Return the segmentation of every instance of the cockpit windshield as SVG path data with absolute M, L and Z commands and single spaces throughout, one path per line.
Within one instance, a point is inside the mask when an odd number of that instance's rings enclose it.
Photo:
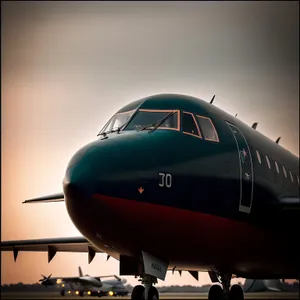
M 163 123 L 159 125 L 158 129 L 163 129 L 180 130 L 179 117 L 179 111 L 175 110 L 152 110 L 140 109 L 137 113 L 123 130 L 140 130 L 145 128 L 149 129 L 154 128 L 155 124 L 156 124 L 161 120 L 166 117 L 171 113 L 173 112 L 175 113 L 169 116 Z
M 99 135 L 105 133 L 107 133 L 121 129 L 122 126 L 126 124 L 135 111 L 133 109 L 132 111 L 124 112 L 115 114 L 110 120 L 103 128 L 100 132 Z

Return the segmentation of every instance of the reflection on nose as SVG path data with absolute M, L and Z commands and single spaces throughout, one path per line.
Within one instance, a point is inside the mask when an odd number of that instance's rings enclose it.
M 87 196 L 84 192 L 84 190 L 80 185 L 75 183 L 67 182 L 68 183 L 64 183 L 63 187 L 66 200 L 68 204 L 72 201 L 79 201 L 76 199 L 82 199 L 82 198 Z
M 70 203 L 71 202 L 80 200 L 78 199 L 87 198 L 89 195 L 88 177 L 89 166 L 87 165 L 83 162 L 80 162 L 75 165 L 69 168 L 66 172 L 63 183 L 63 188 L 66 199 L 66 202 Z

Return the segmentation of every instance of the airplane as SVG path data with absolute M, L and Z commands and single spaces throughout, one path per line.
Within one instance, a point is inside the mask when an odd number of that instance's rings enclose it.
M 158 291 L 154 286 L 158 280 L 165 280 L 167 270 L 187 271 L 198 280 L 198 272 L 207 271 L 213 284 L 209 291 L 209 299 L 244 299 L 244 293 L 239 285 L 231 285 L 231 278 L 236 277 L 255 279 L 299 279 L 300 251 L 298 240 L 299 200 L 299 158 L 282 147 L 278 138 L 276 142 L 258 132 L 256 123 L 251 127 L 212 104 L 215 97 L 209 102 L 192 96 L 177 94 L 157 94 L 133 101 L 117 111 L 104 126 L 97 138 L 77 151 L 68 164 L 63 181 L 63 193 L 26 200 L 24 203 L 38 203 L 64 201 L 70 218 L 83 237 L 56 238 L 1 242 L 1 251 L 13 251 L 15 261 L 19 251 L 47 251 L 49 263 L 57 252 L 87 252 L 89 264 L 97 253 L 105 253 L 119 261 L 119 275 L 133 275 L 140 278 L 141 284 L 135 286 L 131 294 L 131 300 L 148 300 L 159 299 Z
M 253 293 L 269 291 L 276 292 L 282 292 L 283 290 L 281 286 L 281 283 L 279 279 L 268 280 L 264 280 L 262 279 L 256 280 L 246 279 L 245 283 L 244 284 L 243 289 L 245 293 Z
M 80 266 L 79 269 L 79 277 L 52 277 L 51 278 L 52 274 L 47 277 L 42 275 L 43 278 L 39 280 L 42 285 L 46 286 L 61 285 L 62 288 L 60 292 L 61 296 L 65 296 L 66 292 L 70 294 L 74 289 L 76 295 L 83 296 L 85 291 L 87 295 L 100 297 L 103 296 L 123 296 L 129 293 L 124 285 L 127 281 L 115 275 L 113 276 L 109 275 L 103 276 L 98 276 L 94 277 L 87 274 L 84 276 Z M 101 278 L 105 278 L 107 277 L 115 277 L 115 279 L 101 281 Z M 71 288 L 66 289 L 68 285 Z

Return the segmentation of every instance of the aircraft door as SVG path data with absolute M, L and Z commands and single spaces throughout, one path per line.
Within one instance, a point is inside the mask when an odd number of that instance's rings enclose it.
M 239 211 L 250 214 L 251 210 L 253 198 L 253 163 L 251 153 L 247 142 L 243 134 L 239 129 L 239 128 L 230 123 L 226 122 L 228 125 L 232 133 L 236 143 L 238 154 L 240 174 L 240 190 Z

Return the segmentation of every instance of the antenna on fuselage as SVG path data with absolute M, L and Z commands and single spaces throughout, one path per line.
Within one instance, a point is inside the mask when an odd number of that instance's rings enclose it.
M 282 137 L 278 137 L 276 141 L 277 144 L 279 144 L 279 142 L 281 138 Z
M 211 104 L 212 104 L 215 98 L 215 95 L 214 95 L 211 100 L 210 103 Z
M 255 129 L 257 128 L 258 123 L 256 121 L 254 124 L 253 122 L 252 128 Z
M 235 117 L 237 117 L 238 113 L 237 114 L 236 112 Z

